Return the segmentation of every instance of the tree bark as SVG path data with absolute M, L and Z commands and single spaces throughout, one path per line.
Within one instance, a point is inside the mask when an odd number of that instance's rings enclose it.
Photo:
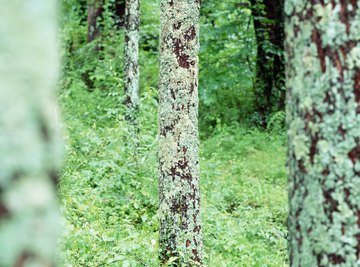
M 287 90 L 287 114 L 289 149 L 289 173 L 290 177 L 289 202 L 289 232 L 290 266 L 358 266 L 360 258 L 360 101 L 359 27 L 360 15 L 358 8 L 360 1 L 327 1 L 298 1 L 286 0 L 285 8 L 286 18 Z
M 98 23 L 99 17 L 100 19 L 102 15 L 104 10 L 103 7 L 103 0 L 90 0 L 89 4 L 88 5 L 88 31 L 87 42 L 91 42 L 97 38 L 100 34 L 100 29 Z
M 29 0 L 5 1 L 0 10 L 0 78 L 0 181 L 0 266 L 56 266 L 57 239 L 59 232 L 59 214 L 57 206 L 56 192 L 57 174 L 59 158 L 58 139 L 56 138 L 57 128 L 54 117 L 56 107 L 54 99 L 58 61 L 57 48 L 56 1 L 38 0 L 29 4 Z
M 198 107 L 198 62 L 199 40 L 199 16 L 200 2 L 196 0 L 161 0 L 160 74 L 159 103 L 159 165 L 160 177 L 159 181 L 160 201 L 159 215 L 160 219 L 160 241 L 161 251 L 160 256 L 163 263 L 167 262 L 170 257 L 178 257 L 176 263 L 180 266 L 193 266 L 194 262 L 203 263 L 203 249 L 201 228 L 199 180 Z
M 140 14 L 140 0 L 126 0 L 125 17 L 125 42 L 124 65 L 124 81 L 125 103 L 128 109 L 127 116 L 128 120 L 132 121 L 136 121 L 136 115 L 139 103 L 139 36 Z
M 283 51 L 284 33 L 284 29 L 283 0 L 279 1 L 271 0 L 265 0 L 261 1 L 251 0 L 254 23 L 255 35 L 257 42 L 257 52 L 255 88 L 255 102 L 256 108 L 259 113 L 262 126 L 266 127 L 267 121 L 267 117 L 272 111 L 283 110 L 285 105 L 285 72 Z

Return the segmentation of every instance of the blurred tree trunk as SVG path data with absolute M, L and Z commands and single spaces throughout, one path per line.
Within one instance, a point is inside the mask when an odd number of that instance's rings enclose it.
M 58 242 L 59 226 L 59 214 L 57 206 L 56 189 L 59 152 L 55 114 L 56 108 L 54 99 L 57 74 L 58 61 L 57 48 L 56 1 L 38 0 L 30 5 L 28 0 L 16 0 L 3 3 L 0 10 L 0 86 L 1 90 L 0 101 L 0 254 L 0 266 L 56 266 L 55 256 Z
M 125 13 L 126 5 L 125 0 L 116 0 L 113 6 L 113 12 L 115 19 L 115 23 L 118 28 L 120 28 L 124 27 L 125 23 Z
M 89 0 L 88 7 L 88 31 L 87 40 L 88 42 L 92 42 L 96 37 L 100 35 L 100 31 L 98 23 L 99 19 L 102 15 L 104 10 L 103 7 L 103 0 Z
M 200 199 L 199 185 L 198 126 L 198 62 L 199 40 L 199 16 L 200 2 L 196 0 L 183 0 L 175 1 L 161 0 L 160 75 L 159 102 L 159 163 L 160 177 L 159 181 L 160 201 L 160 243 L 161 251 L 160 256 L 163 263 L 167 262 L 170 257 L 179 257 L 176 261 L 177 266 L 195 266 L 194 262 L 203 263 L 203 246 L 201 232 Z
M 271 0 L 265 0 L 261 1 L 251 0 L 254 23 L 255 35 L 257 42 L 257 54 L 255 88 L 255 100 L 256 108 L 260 116 L 260 124 L 266 128 L 268 115 L 273 111 L 284 110 L 285 102 L 285 74 L 283 50 L 284 34 L 284 19 L 283 10 L 284 0 L 279 1 Z
M 284 24 L 285 17 L 284 10 L 284 0 L 276 1 L 275 10 L 275 17 L 274 21 L 275 21 L 274 31 L 275 33 L 273 39 L 271 41 L 275 48 L 273 78 L 274 76 L 274 88 L 275 92 L 273 92 L 273 96 L 275 100 L 273 106 L 276 111 L 285 111 L 286 92 L 286 88 L 285 81 L 286 81 L 285 74 L 285 68 L 284 43 L 285 39 Z
M 128 109 L 127 113 L 127 117 L 129 121 L 133 122 L 136 120 L 139 101 L 139 37 L 140 15 L 140 0 L 126 0 L 125 17 L 125 42 L 124 65 L 124 83 L 125 103 Z
M 286 21 L 287 84 L 288 90 L 287 114 L 289 149 L 289 168 L 290 180 L 289 203 L 290 207 L 289 220 L 289 235 L 290 263 L 291 267 L 302 266 L 358 266 L 360 259 L 360 102 L 359 26 L 359 1 L 331 1 L 326 4 L 322 1 L 298 1 L 286 0 Z

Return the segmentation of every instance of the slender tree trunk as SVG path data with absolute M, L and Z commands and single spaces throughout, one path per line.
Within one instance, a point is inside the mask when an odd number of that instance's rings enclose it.
M 256 80 L 255 87 L 255 100 L 256 108 L 259 112 L 262 126 L 266 127 L 266 121 L 267 117 L 272 111 L 284 109 L 285 103 L 285 73 L 283 52 L 284 32 L 284 21 L 283 10 L 284 0 L 279 1 L 271 0 L 265 0 L 261 1 L 251 0 L 254 23 L 255 35 L 257 42 Z
M 112 9 L 113 11 L 116 27 L 120 28 L 124 27 L 125 23 L 125 11 L 126 5 L 125 0 L 115 0 L 115 2 Z
M 360 101 L 359 27 L 360 15 L 358 8 L 360 1 L 327 1 L 298 1 L 286 0 L 285 9 L 287 18 L 286 29 L 287 76 L 288 98 L 287 104 L 288 124 L 290 189 L 289 194 L 290 211 L 289 216 L 289 232 L 290 266 L 358 266 L 360 259 Z
M 285 40 L 284 25 L 285 16 L 284 11 L 284 0 L 276 1 L 274 19 L 275 24 L 274 27 L 274 33 L 271 41 L 275 48 L 276 53 L 274 55 L 274 71 L 273 69 L 274 87 L 273 97 L 274 101 L 273 108 L 276 111 L 284 111 L 285 109 L 286 96 L 285 71 L 284 43 Z
M 160 200 L 160 234 L 161 258 L 164 263 L 171 257 L 179 257 L 177 263 L 182 266 L 193 266 L 194 262 L 203 263 L 203 248 L 201 232 L 200 199 L 199 185 L 198 128 L 198 61 L 199 39 L 199 16 L 200 2 L 196 0 L 161 0 L 160 74 L 159 105 L 159 160 L 160 178 L 159 182 Z
M 57 206 L 56 191 L 58 160 L 58 153 L 54 115 L 56 107 L 54 101 L 54 89 L 56 85 L 57 65 L 57 33 L 55 1 L 45 0 L 38 0 L 30 5 L 28 0 L 5 1 L 0 8 L 0 86 L 1 90 L 0 101 L 0 255 L 0 266 L 55 266 L 56 262 L 55 258 L 59 228 L 59 214 Z
M 138 109 L 139 101 L 139 62 L 138 64 L 139 56 L 139 35 L 140 13 L 140 0 L 126 0 L 125 11 L 125 43 L 124 66 L 124 81 L 125 103 L 128 109 L 127 119 L 134 122 L 137 116 L 136 114 Z
M 101 17 L 104 10 L 103 7 L 103 0 L 90 0 L 89 4 L 88 5 L 88 33 L 87 40 L 88 42 L 92 42 L 96 37 L 100 35 L 100 30 L 98 26 L 98 21 Z
M 252 10 L 254 21 L 254 27 L 257 44 L 256 76 L 255 91 L 255 101 L 256 107 L 261 117 L 261 124 L 266 127 L 266 116 L 270 113 L 272 105 L 271 99 L 274 83 L 273 71 L 274 73 L 274 58 L 272 51 L 271 35 L 274 35 L 274 31 L 272 22 L 274 22 L 275 5 L 275 1 L 271 0 L 263 0 L 264 8 L 259 6 L 259 1 L 255 0 L 252 0 Z

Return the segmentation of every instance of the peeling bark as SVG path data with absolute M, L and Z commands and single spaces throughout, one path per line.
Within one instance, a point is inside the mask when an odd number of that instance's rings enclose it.
M 136 114 L 138 109 L 139 101 L 139 64 L 138 60 L 139 56 L 139 36 L 140 14 L 140 0 L 126 0 L 125 9 L 125 42 L 124 65 L 124 83 L 125 103 L 128 109 L 127 119 L 133 123 L 136 119 Z
M 18 0 L 5 2 L 0 9 L 0 86 L 1 90 L 0 101 L 0 255 L 0 266 L 55 266 L 60 217 L 57 206 L 56 191 L 56 184 L 60 150 L 55 117 L 56 110 L 54 89 L 56 85 L 58 63 L 57 46 L 56 1 L 40 0 L 31 3 L 27 0 Z
M 303 0 L 299 1 L 285 0 L 286 21 L 287 91 L 287 115 L 289 152 L 289 207 L 289 249 L 291 266 L 358 266 L 360 258 L 360 117 L 358 81 L 360 73 L 360 44 L 358 43 L 360 34 L 360 14 L 358 8 L 359 1 L 311 1 Z
M 194 266 L 195 263 L 203 264 L 203 249 L 201 229 L 199 180 L 198 133 L 198 62 L 199 40 L 199 16 L 200 2 L 195 0 L 184 0 L 176 1 L 161 0 L 160 75 L 159 102 L 159 165 L 160 177 L 159 181 L 160 201 L 159 215 L 160 219 L 160 243 L 161 249 L 160 256 L 163 263 L 167 262 L 170 257 L 177 257 L 176 266 Z

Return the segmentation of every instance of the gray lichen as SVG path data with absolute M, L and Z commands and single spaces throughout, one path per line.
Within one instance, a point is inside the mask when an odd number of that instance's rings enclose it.
M 324 0 L 319 1 L 287 0 L 285 6 L 287 19 L 286 28 L 287 82 L 288 93 L 287 114 L 289 149 L 289 172 L 290 176 L 289 199 L 290 210 L 289 219 L 289 245 L 291 266 L 360 266 L 360 133 L 360 68 L 359 64 L 360 10 L 360 1 Z
M 139 36 L 140 14 L 140 0 L 126 0 L 125 9 L 125 41 L 124 64 L 124 81 L 125 103 L 128 109 L 128 117 L 130 121 L 134 121 L 136 118 L 136 112 L 138 108 L 139 102 Z
M 199 40 L 199 14 L 200 2 L 195 0 L 161 0 L 161 9 L 160 65 L 159 114 L 159 161 L 160 179 L 159 183 L 160 199 L 160 232 L 161 258 L 164 263 L 171 257 L 178 257 L 177 262 L 189 266 L 203 263 L 203 249 L 201 227 L 199 180 L 198 133 L 198 62 Z
M 44 0 L 14 0 L 4 2 L 0 7 L 0 86 L 1 90 L 0 101 L 0 253 L 0 266 L 54 266 L 59 224 L 55 185 L 57 181 L 57 173 L 60 151 L 55 117 L 56 109 L 53 90 L 56 85 L 58 59 L 57 54 L 57 48 L 56 1 Z

